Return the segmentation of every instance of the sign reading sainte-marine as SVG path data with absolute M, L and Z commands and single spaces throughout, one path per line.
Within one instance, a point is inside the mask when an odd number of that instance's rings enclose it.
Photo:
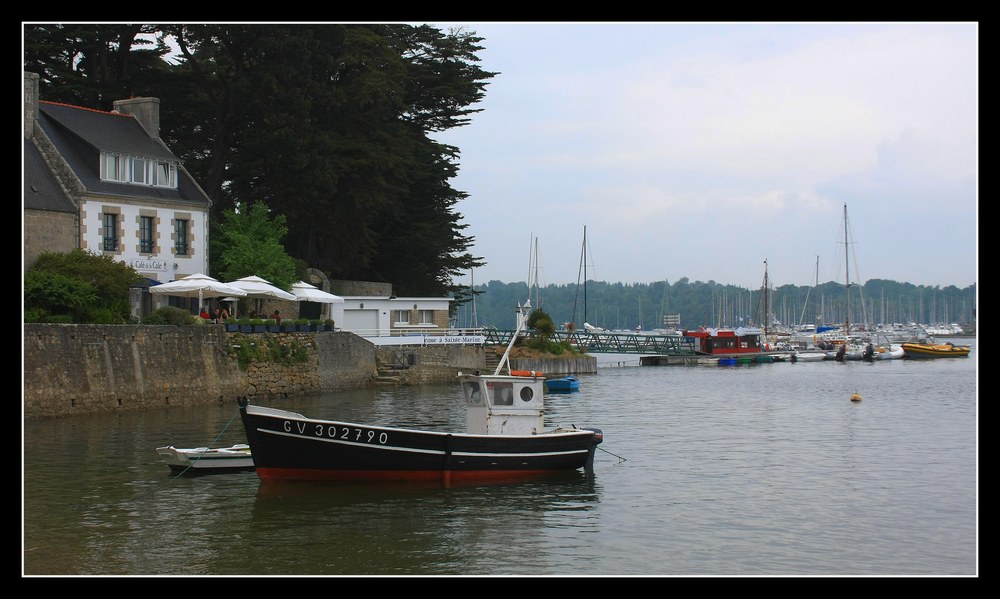
M 440 336 L 434 335 L 426 335 L 424 339 L 425 344 L 485 344 L 485 336 L 481 335 L 462 335 L 454 336 L 444 335 Z

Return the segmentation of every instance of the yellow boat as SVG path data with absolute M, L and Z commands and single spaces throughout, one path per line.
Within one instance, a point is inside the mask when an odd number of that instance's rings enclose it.
M 971 350 L 970 346 L 966 345 L 957 346 L 951 343 L 938 344 L 924 343 L 905 342 L 901 344 L 904 352 L 904 357 L 911 358 L 931 358 L 954 357 L 967 357 Z

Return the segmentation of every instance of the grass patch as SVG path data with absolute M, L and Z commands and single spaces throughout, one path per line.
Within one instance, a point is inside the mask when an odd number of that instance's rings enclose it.
M 241 370 L 245 370 L 253 363 L 274 363 L 289 366 L 306 363 L 309 358 L 310 344 L 291 337 L 284 337 L 237 334 L 230 335 L 227 353 L 235 357 Z

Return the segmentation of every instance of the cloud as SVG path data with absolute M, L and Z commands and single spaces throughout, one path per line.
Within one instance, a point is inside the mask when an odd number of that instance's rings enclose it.
M 471 194 L 461 207 L 494 279 L 513 281 L 524 277 L 521 258 L 494 240 L 521 226 L 523 214 L 531 214 L 534 232 L 557 248 L 567 280 L 575 280 L 578 251 L 569 251 L 588 222 L 598 244 L 604 235 L 608 280 L 648 282 L 670 276 L 758 285 L 757 264 L 768 256 L 787 256 L 787 268 L 808 282 L 818 253 L 834 253 L 828 245 L 845 202 L 866 232 L 883 239 L 895 234 L 900 251 L 881 256 L 865 276 L 928 284 L 970 284 L 976 280 L 976 222 L 978 134 L 978 28 L 968 23 L 823 24 L 499 24 L 469 25 L 484 36 L 483 69 L 500 71 L 471 125 L 445 135 L 462 150 L 462 169 L 455 186 Z M 939 232 L 952 236 L 946 249 L 904 246 L 907 235 Z

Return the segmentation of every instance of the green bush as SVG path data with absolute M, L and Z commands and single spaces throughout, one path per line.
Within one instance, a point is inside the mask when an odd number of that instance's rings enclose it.
M 93 324 L 123 324 L 122 319 L 120 314 L 115 312 L 113 309 L 106 307 L 96 307 L 87 311 L 86 318 L 86 322 Z
M 72 324 L 73 322 L 72 316 L 67 314 L 58 314 L 54 315 L 49 315 L 45 317 L 41 322 L 45 323 L 54 324 Z
M 25 314 L 31 311 L 32 317 L 43 323 L 49 315 L 70 315 L 70 321 L 85 322 L 84 315 L 97 301 L 97 294 L 93 286 L 86 282 L 57 272 L 30 270 L 24 275 L 24 289 L 23 293 Z
M 70 322 L 110 324 L 120 324 L 132 321 L 129 299 L 129 287 L 142 279 L 133 268 L 107 255 L 99 255 L 78 249 L 65 253 L 42 253 L 32 267 L 24 276 L 24 311 L 32 310 L 32 317 L 47 322 L 50 315 L 70 315 Z
M 280 339 L 276 336 L 233 334 L 229 338 L 228 353 L 236 357 L 240 369 L 245 370 L 252 363 L 258 362 L 265 363 L 275 363 L 289 366 L 307 362 L 309 358 L 309 345 L 294 339 L 284 338 Z
M 48 313 L 45 309 L 38 307 L 25 308 L 23 317 L 25 323 L 38 323 L 43 322 Z
M 142 324 L 153 325 L 169 325 L 184 326 L 197 324 L 196 320 L 201 320 L 200 318 L 183 309 L 172 306 L 164 306 L 154 311 L 142 319 Z

